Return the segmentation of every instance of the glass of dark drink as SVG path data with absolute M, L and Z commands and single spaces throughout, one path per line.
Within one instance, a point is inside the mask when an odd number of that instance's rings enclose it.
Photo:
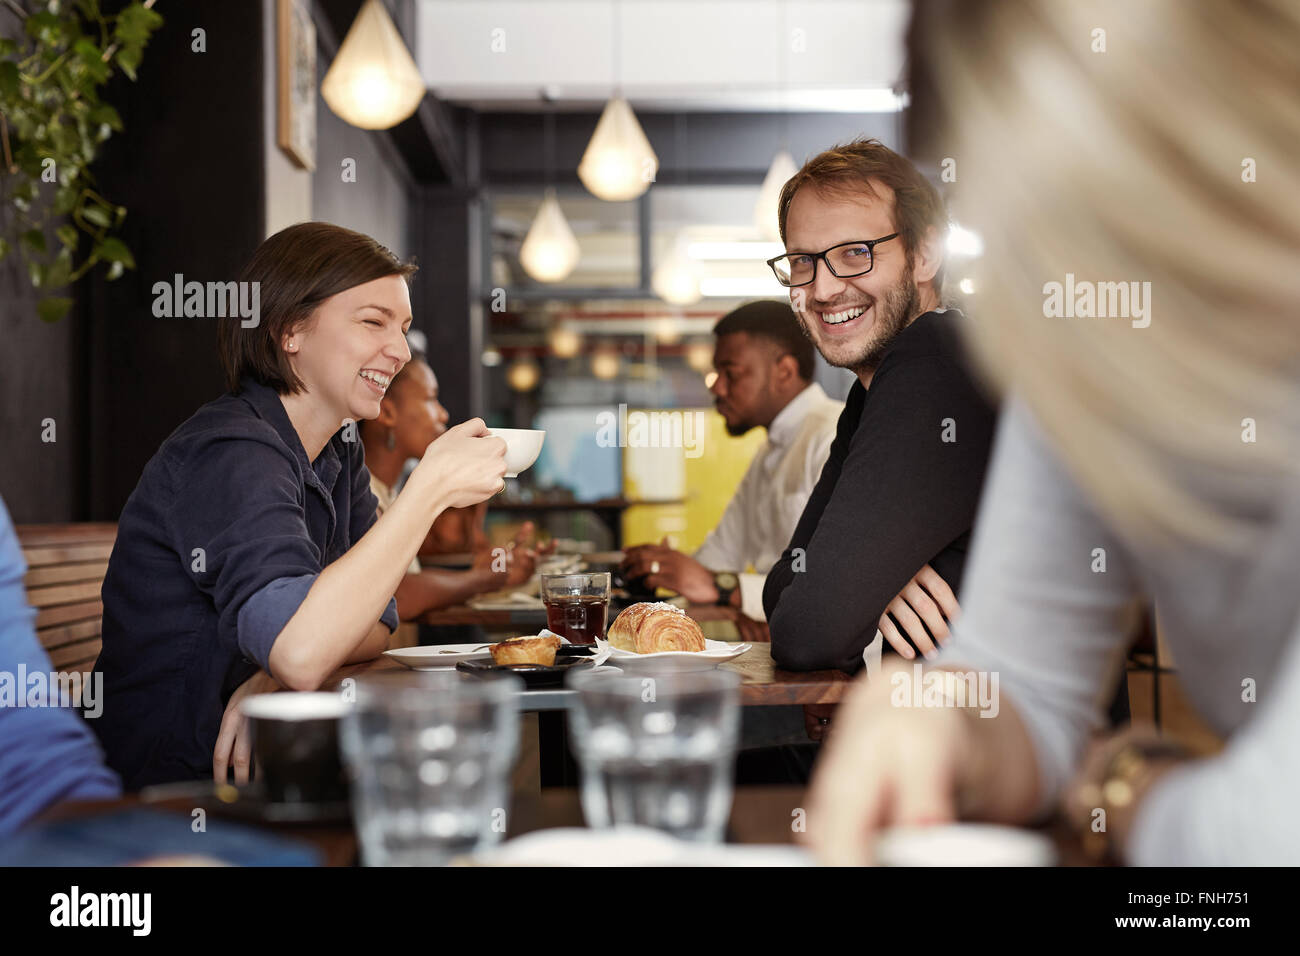
M 597 639 L 604 639 L 611 583 L 609 572 L 541 575 L 541 595 L 546 608 L 548 629 L 566 638 L 573 644 L 594 645 Z

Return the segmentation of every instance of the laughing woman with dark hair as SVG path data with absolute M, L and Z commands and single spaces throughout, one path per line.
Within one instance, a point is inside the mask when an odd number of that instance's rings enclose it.
M 398 622 L 393 593 L 438 514 L 450 507 L 471 507 L 503 488 L 505 446 L 478 418 L 453 427 L 425 452 L 399 499 L 378 520 L 356 422 L 377 416 L 388 384 L 411 356 L 404 336 L 412 319 L 407 283 L 414 270 L 367 236 L 323 222 L 289 227 L 261 243 L 240 279 L 260 284 L 261 315 L 256 325 L 243 329 L 238 318 L 222 320 L 218 339 L 230 392 L 201 408 L 169 437 L 148 464 L 124 509 L 103 589 L 103 649 L 95 669 L 104 673 L 104 714 L 95 724 L 110 763 L 130 790 L 153 783 L 206 777 L 248 779 L 249 745 L 235 706 L 246 694 L 277 688 L 315 690 L 338 666 L 378 656 Z

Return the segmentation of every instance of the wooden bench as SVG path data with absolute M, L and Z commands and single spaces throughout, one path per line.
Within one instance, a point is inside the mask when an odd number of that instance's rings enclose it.
M 115 523 L 84 523 L 79 524 L 20 525 L 15 529 L 29 570 L 24 580 L 29 604 L 37 610 L 36 625 L 38 634 L 55 670 L 65 672 L 88 672 L 92 670 L 101 649 L 102 615 L 101 588 L 118 528 Z

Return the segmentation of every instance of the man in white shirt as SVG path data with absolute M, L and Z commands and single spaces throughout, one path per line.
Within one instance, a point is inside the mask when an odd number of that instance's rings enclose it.
M 722 517 L 693 557 L 661 544 L 629 548 L 622 568 L 627 579 L 644 578 L 645 586 L 672 589 L 695 603 L 716 603 L 740 608 L 749 619 L 764 620 L 762 593 L 766 574 L 788 544 L 829 453 L 843 404 L 830 399 L 813 381 L 814 351 L 786 302 L 764 300 L 745 304 L 723 317 L 714 327 L 716 378 L 710 389 L 730 435 L 739 436 L 758 426 L 768 429 L 768 440 L 755 455 Z

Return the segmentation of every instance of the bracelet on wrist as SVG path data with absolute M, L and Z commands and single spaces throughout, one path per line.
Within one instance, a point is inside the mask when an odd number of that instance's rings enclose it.
M 1187 759 L 1189 751 L 1181 745 L 1164 738 L 1126 740 L 1109 755 L 1098 778 L 1086 781 L 1078 786 L 1075 798 L 1080 811 L 1079 828 L 1085 853 L 1097 860 L 1120 864 L 1122 855 L 1112 822 L 1118 815 L 1131 811 L 1137 801 L 1147 776 L 1159 762 Z M 1102 813 L 1103 825 L 1099 830 L 1095 825 L 1099 809 Z

